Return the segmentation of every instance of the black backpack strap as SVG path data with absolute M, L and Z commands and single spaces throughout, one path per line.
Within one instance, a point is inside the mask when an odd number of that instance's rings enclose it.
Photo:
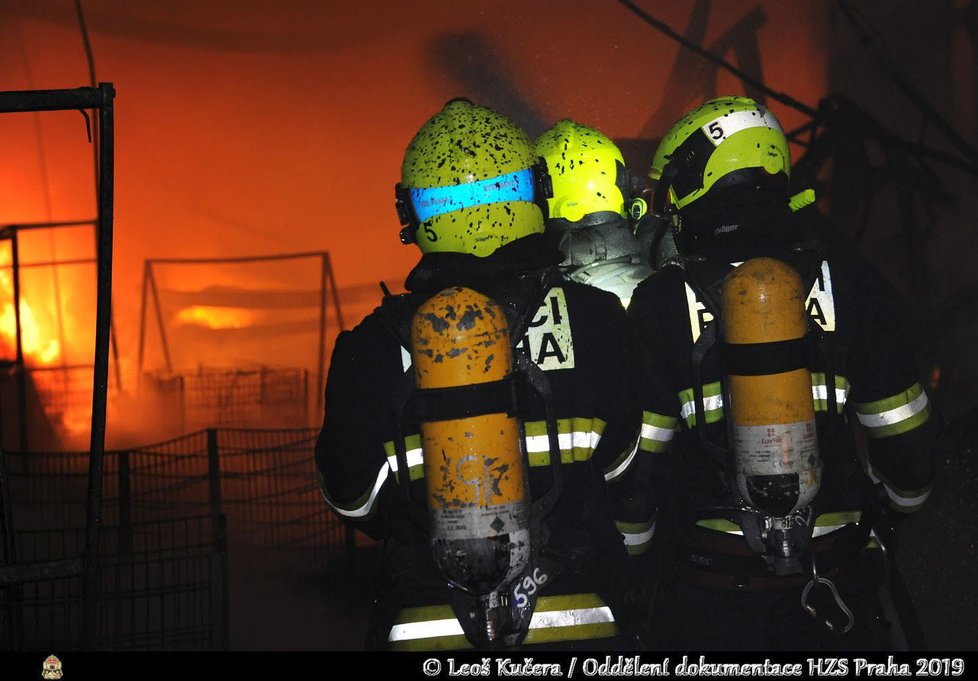
M 827 439 L 831 436 L 841 420 L 838 413 L 838 401 L 836 395 L 836 374 L 832 357 L 825 342 L 825 331 L 806 310 L 807 335 L 809 350 L 809 365 L 813 370 L 818 369 L 824 374 L 826 390 L 826 431 L 820 434 Z M 806 288 L 805 295 L 810 293 L 821 275 L 821 270 L 824 259 L 824 247 L 818 240 L 794 244 L 791 249 L 795 262 L 791 263 L 799 273 Z
M 726 472 L 730 466 L 729 450 L 710 440 L 706 434 L 706 409 L 703 393 L 702 366 L 704 358 L 711 348 L 720 345 L 722 319 L 720 297 L 723 281 L 722 277 L 708 283 L 703 283 L 698 261 L 686 261 L 683 268 L 686 282 L 700 301 L 713 316 L 713 320 L 706 325 L 694 343 L 692 350 L 693 398 L 694 415 L 698 437 L 705 452 Z M 726 406 L 726 382 L 721 371 L 721 393 Z

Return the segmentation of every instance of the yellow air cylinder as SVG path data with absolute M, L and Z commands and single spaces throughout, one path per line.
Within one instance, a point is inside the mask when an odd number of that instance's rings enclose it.
M 730 273 L 724 283 L 722 296 L 724 337 L 723 360 L 728 379 L 729 405 L 727 409 L 730 420 L 737 486 L 744 500 L 754 507 L 772 516 L 784 517 L 813 500 L 820 485 L 821 465 L 816 436 L 811 378 L 807 363 L 805 294 L 799 274 L 787 264 L 773 258 L 756 258 L 745 262 Z
M 446 578 L 472 593 L 486 594 L 515 578 L 528 564 L 530 552 L 529 522 L 530 504 L 518 419 L 503 412 L 420 423 L 432 543 L 436 563 Z M 512 372 L 512 356 L 507 322 L 502 308 L 489 298 L 468 288 L 456 287 L 443 290 L 419 307 L 412 324 L 412 358 L 418 390 L 449 388 L 500 381 Z

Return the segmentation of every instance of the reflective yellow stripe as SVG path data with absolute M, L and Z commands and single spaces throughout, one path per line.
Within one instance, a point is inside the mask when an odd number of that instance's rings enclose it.
M 413 434 L 404 438 L 409 475 L 409 480 L 413 481 L 424 478 L 423 461 L 423 453 L 421 447 L 421 439 L 420 434 Z M 383 444 L 391 471 L 397 474 L 398 468 L 398 463 L 393 441 L 388 441 Z M 395 479 L 399 481 L 399 477 L 395 476 Z
M 596 418 L 578 418 L 559 419 L 557 423 L 558 439 L 562 463 L 569 463 L 589 461 L 599 443 L 606 424 L 603 420 Z M 531 421 L 524 425 L 526 436 L 524 444 L 530 466 L 546 466 L 550 464 L 549 448 L 550 444 L 545 421 Z M 410 481 L 420 480 L 424 477 L 423 456 L 420 433 L 404 437 Z M 391 472 L 398 472 L 398 463 L 393 441 L 388 441 L 383 444 Z
M 703 386 L 703 399 L 705 411 L 705 420 L 708 424 L 720 421 L 723 417 L 723 401 L 721 383 L 717 381 Z M 680 416 L 686 421 L 688 428 L 696 427 L 696 417 L 695 396 L 692 388 L 687 388 L 679 393 L 680 409 Z
M 643 411 L 643 421 L 641 430 L 639 447 L 644 451 L 652 453 L 662 453 L 667 451 L 672 440 L 677 422 L 676 417 L 670 417 L 647 411 Z
M 603 471 L 605 480 L 610 483 L 619 478 L 630 467 L 636 456 L 639 445 L 639 438 L 636 438 L 635 442 L 631 449 L 624 451 L 612 465 Z
M 445 605 L 405 608 L 400 612 L 395 624 L 389 633 L 388 640 L 393 650 L 446 650 L 472 647 L 465 637 L 462 628 L 450 606 Z
M 557 419 L 558 445 L 560 450 L 562 463 L 584 462 L 590 460 L 594 450 L 597 447 L 606 424 L 602 419 L 577 417 L 568 419 Z M 526 448 L 529 466 L 543 466 L 550 465 L 550 444 L 545 421 L 534 421 L 523 424 L 526 435 Z
M 539 597 L 529 624 L 529 632 L 524 640 L 524 644 L 604 638 L 619 635 L 613 614 L 608 606 L 594 593 Z M 394 650 L 443 650 L 473 647 L 464 637 L 464 632 L 449 605 L 403 608 L 389 634 L 388 641 Z
M 851 511 L 831 512 L 819 515 L 815 520 L 813 532 L 813 537 L 823 536 L 839 529 L 850 523 L 858 523 L 861 518 L 861 511 Z M 724 518 L 713 518 L 696 520 L 695 525 L 709 530 L 737 535 L 744 535 L 741 527 L 736 523 Z
M 932 488 L 930 485 L 916 490 L 906 490 L 900 489 L 879 473 L 870 465 L 868 469 L 869 476 L 874 482 L 882 483 L 890 501 L 890 506 L 896 511 L 907 514 L 914 513 L 920 509 L 929 496 Z
M 706 423 L 715 423 L 723 418 L 723 397 L 720 381 L 703 385 L 703 397 L 705 405 Z M 825 373 L 817 372 L 812 374 L 812 394 L 815 410 L 823 412 L 827 410 L 827 389 Z M 680 414 L 690 428 L 695 427 L 696 423 L 694 404 L 694 396 L 692 388 L 687 388 L 679 393 L 679 399 L 681 407 Z M 847 379 L 842 376 L 835 376 L 835 396 L 837 413 L 841 413 L 847 401 L 850 385 Z
M 618 635 L 618 629 L 611 609 L 594 593 L 557 596 L 546 596 L 539 598 L 529 625 L 529 632 L 524 640 L 526 644 L 606 638 Z
M 852 511 L 830 512 L 819 515 L 816 519 L 814 528 L 812 534 L 813 538 L 824 536 L 841 529 L 849 524 L 855 524 L 859 522 L 862 514 L 860 510 Z
M 884 438 L 909 432 L 928 420 L 930 413 L 930 405 L 926 393 L 918 382 L 906 390 L 886 399 L 867 403 L 859 403 L 855 405 L 858 420 L 867 428 L 868 435 L 873 438 Z
M 743 533 L 739 525 L 729 520 L 721 518 L 715 519 L 701 519 L 696 521 L 695 525 L 709 530 L 739 535 L 742 535 Z
M 828 408 L 828 389 L 825 374 L 821 372 L 814 372 L 812 375 L 812 388 L 814 407 L 816 411 L 825 412 Z M 847 401 L 850 385 L 845 377 L 836 375 L 834 378 L 835 390 L 836 411 L 841 414 Z
M 321 494 L 326 502 L 335 512 L 344 517 L 352 519 L 366 519 L 372 516 L 378 494 L 389 474 L 389 467 L 382 464 L 372 487 L 365 492 L 355 501 L 349 504 L 340 504 L 331 499 L 326 490 L 325 481 L 321 473 L 317 469 L 317 474 L 319 478 Z
M 619 632 L 618 628 L 614 621 L 602 622 L 591 624 L 569 624 L 577 618 L 586 619 L 591 619 L 593 615 L 604 616 L 603 612 L 593 611 L 579 611 L 575 613 L 566 613 L 569 618 L 568 623 L 552 625 L 537 616 L 535 612 L 531 620 L 530 630 L 522 643 L 526 645 L 538 644 L 550 642 L 563 642 L 609 638 L 617 636 Z M 606 611 L 610 617 L 610 609 L 606 607 L 601 610 Z M 537 628 L 534 628 L 534 620 L 537 620 Z
M 647 521 L 635 523 L 636 522 L 615 521 L 616 526 L 623 537 L 623 542 L 629 555 L 639 555 L 645 552 L 650 546 L 655 531 L 656 521 L 654 517 Z

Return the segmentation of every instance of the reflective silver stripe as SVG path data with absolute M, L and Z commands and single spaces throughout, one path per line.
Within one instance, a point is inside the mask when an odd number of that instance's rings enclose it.
M 843 524 L 835 524 L 837 525 L 817 526 L 813 529 L 812 538 L 823 536 L 840 529 L 846 526 Z
M 715 395 L 717 396 L 704 397 L 704 405 L 705 411 L 712 411 L 720 409 L 723 407 L 723 400 L 722 395 Z M 684 403 L 681 408 L 681 416 L 684 420 L 688 420 L 695 412 L 694 405 L 694 401 L 691 400 Z
M 927 393 L 922 391 L 917 397 L 907 404 L 876 414 L 864 414 L 857 411 L 857 417 L 860 423 L 870 428 L 878 428 L 902 422 L 911 418 L 926 408 L 928 404 Z
M 529 629 L 545 629 L 576 626 L 589 624 L 614 623 L 615 619 L 609 606 L 596 607 L 534 612 L 529 623 Z M 388 642 L 424 639 L 464 635 L 464 631 L 456 618 L 441 619 L 415 622 L 394 625 L 389 633 Z
M 812 536 L 817 537 L 829 534 L 850 525 L 859 523 L 862 517 L 862 511 L 858 510 L 852 510 L 850 511 L 839 511 L 829 512 L 821 514 L 816 518 Z
M 414 448 L 416 449 L 407 450 L 406 457 L 409 468 L 423 464 L 423 452 L 421 448 Z M 395 474 L 398 470 L 397 454 L 387 456 L 389 466 Z
M 812 385 L 812 394 L 814 400 L 827 400 L 828 389 L 825 384 Z M 835 398 L 837 405 L 842 405 L 846 404 L 848 392 L 844 389 L 836 387 L 835 390 Z
M 925 502 L 931 493 L 931 489 L 927 489 L 918 495 L 911 497 L 903 497 L 890 487 L 884 483 L 884 487 L 890 499 L 895 505 L 906 508 L 911 508 L 919 506 Z
M 654 535 L 656 524 L 654 520 L 648 530 L 638 533 L 632 533 L 622 532 L 624 543 L 627 546 L 640 546 L 650 541 Z
M 571 433 L 558 433 L 558 445 L 560 450 L 568 450 L 576 448 L 595 450 L 601 438 L 601 434 L 593 431 L 587 432 L 576 431 Z M 547 435 L 526 436 L 525 440 L 528 453 L 549 452 L 549 439 Z
M 871 479 L 876 483 L 882 483 L 887 494 L 891 502 L 897 506 L 904 508 L 913 508 L 919 506 L 924 503 L 931 493 L 931 487 L 913 496 L 903 496 L 899 491 L 895 489 L 886 481 L 879 478 L 870 466 L 868 472 Z
M 836 524 L 838 525 L 817 526 L 813 529 L 812 538 L 825 535 L 840 529 L 846 525 L 844 524 Z M 743 531 L 740 529 L 727 529 L 717 530 L 714 528 L 710 528 L 716 531 L 720 531 L 732 535 L 743 536 Z
M 457 619 L 453 618 L 396 624 L 392 627 L 388 637 L 389 642 L 421 639 L 451 636 L 464 635 L 464 631 Z
M 549 611 L 544 612 L 534 611 L 528 629 L 536 629 L 562 627 L 567 627 L 586 624 L 609 623 L 615 622 L 611 609 L 607 606 L 597 607 Z
M 764 127 L 774 129 L 781 133 L 781 125 L 770 111 L 764 110 L 763 112 L 755 111 L 747 111 L 727 112 L 703 125 L 701 129 L 709 140 L 716 146 L 738 132 L 751 128 Z
M 352 518 L 359 518 L 367 516 L 371 513 L 378 494 L 380 490 L 387 478 L 390 470 L 389 466 L 381 466 L 374 484 L 367 499 L 363 504 L 356 508 L 351 510 L 346 510 L 331 502 L 323 491 L 324 500 L 339 514 L 345 517 Z
M 643 438 L 655 440 L 661 442 L 670 442 L 674 435 L 674 429 L 661 427 L 643 423 L 641 430 L 641 437 Z
M 639 440 L 636 440 L 635 444 L 628 455 L 620 464 L 610 471 L 604 474 L 605 482 L 610 482 L 622 474 L 630 465 L 634 459 L 637 453 L 639 444 Z

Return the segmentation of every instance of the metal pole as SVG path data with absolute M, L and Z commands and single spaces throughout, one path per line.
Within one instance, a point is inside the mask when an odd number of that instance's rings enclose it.
M 173 369 L 164 324 L 155 277 L 151 266 L 148 271 L 149 273 L 149 282 L 151 294 L 154 302 L 154 307 L 164 355 L 168 373 L 172 373 Z
M 321 259 L 320 306 L 319 349 L 318 356 L 316 393 L 315 408 L 317 412 L 311 421 L 307 412 L 306 423 L 315 423 L 316 418 L 321 418 L 323 407 L 325 375 L 325 339 L 327 327 L 326 313 L 327 309 L 327 281 L 330 269 L 329 264 L 328 254 L 324 253 Z
M 19 267 L 19 243 L 17 231 L 14 227 L 11 236 L 13 287 L 13 302 L 15 323 L 16 364 L 19 411 L 18 418 L 18 428 L 19 450 L 24 454 L 28 449 L 26 370 L 24 361 L 21 310 L 20 274 Z
M 114 89 L 111 83 L 101 83 L 98 90 L 99 128 L 98 140 L 100 156 L 98 179 L 98 274 L 90 456 L 86 535 L 84 559 L 86 571 L 82 646 L 90 648 L 94 641 L 96 623 L 97 591 L 99 580 L 98 557 L 102 511 L 101 507 L 104 460 L 111 309 L 111 286 L 113 241 L 114 159 L 114 126 L 113 105 Z
M 137 386 L 141 380 L 144 359 L 145 335 L 146 319 L 146 309 L 148 289 L 148 284 L 150 263 L 147 260 L 144 264 L 144 270 L 141 299 L 138 349 L 137 374 Z
M 4 565 L 15 563 L 15 545 L 13 539 L 13 526 L 12 503 L 10 495 L 6 462 L 6 454 L 0 442 L 0 541 L 0 560 Z
M 106 85 L 111 89 L 111 84 L 100 84 L 100 88 L 85 87 L 75 89 L 16 91 L 0 92 L 0 113 L 13 112 L 48 111 L 96 109 L 103 106 Z
M 327 261 L 329 281 L 332 291 L 332 296 L 334 305 L 336 312 L 338 324 L 338 329 L 341 331 L 345 330 L 345 325 L 342 313 L 340 302 L 338 295 L 338 289 L 335 280 L 328 252 L 325 256 Z
M 119 529 L 118 540 L 120 555 L 125 556 L 131 555 L 133 545 L 132 514 L 132 498 L 130 468 L 130 451 L 124 450 L 118 452 L 118 499 Z
M 210 603 L 211 649 L 216 650 L 223 650 L 228 649 L 230 638 L 227 535 L 225 518 L 222 514 L 212 516 L 214 543 L 210 566 Z
M 0 565 L 11 566 L 16 565 L 16 546 L 14 539 L 12 500 L 10 495 L 5 457 L 6 455 L 0 442 Z M 0 632 L 4 635 L 10 637 L 15 650 L 23 650 L 23 615 L 21 599 L 21 590 L 17 585 L 6 588 L 6 601 L 4 605 L 7 613 L 6 618 L 9 628 Z
M 218 444 L 218 430 L 211 428 L 206 430 L 206 435 L 208 459 L 208 471 L 210 511 L 211 515 L 215 517 L 220 514 L 222 509 L 221 486 L 221 474 Z

